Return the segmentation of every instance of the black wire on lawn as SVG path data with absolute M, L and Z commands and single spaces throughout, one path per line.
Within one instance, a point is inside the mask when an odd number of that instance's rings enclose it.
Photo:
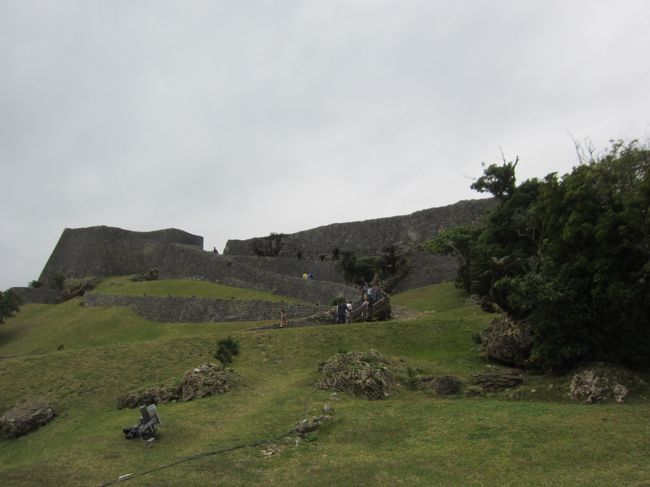
M 100 487 L 105 487 L 113 485 L 119 482 L 124 482 L 157 471 L 164 469 L 189 461 L 208 456 L 225 453 L 239 449 L 256 447 L 268 443 L 276 442 L 285 437 L 290 435 L 295 432 L 293 428 L 289 431 L 284 433 L 277 437 L 270 439 L 261 440 L 251 444 L 247 444 L 239 445 L 219 450 L 210 451 L 204 452 L 180 459 L 170 463 L 146 470 L 125 475 L 118 477 L 118 479 L 100 485 Z

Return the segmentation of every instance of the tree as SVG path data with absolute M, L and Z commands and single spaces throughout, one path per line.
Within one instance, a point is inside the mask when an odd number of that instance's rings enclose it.
M 450 255 L 456 258 L 459 265 L 457 273 L 457 285 L 469 292 L 472 292 L 471 277 L 471 269 L 473 264 L 475 249 L 474 243 L 480 235 L 481 230 L 480 227 L 471 225 L 460 225 L 439 231 L 433 239 L 423 244 L 423 250 L 442 255 Z
M 0 324 L 3 324 L 5 319 L 12 317 L 15 313 L 19 311 L 19 307 L 21 303 L 20 299 L 12 290 L 8 290 L 4 292 L 0 291 Z
M 502 165 L 492 164 L 485 169 L 483 175 L 471 185 L 471 189 L 481 192 L 489 192 L 499 199 L 506 199 L 514 193 L 516 186 L 515 169 L 518 163 L 518 158 L 513 162 L 504 162 Z
M 514 172 L 518 161 L 490 166 L 471 187 L 494 194 L 499 203 L 473 235 L 465 227 L 446 231 L 427 244 L 428 250 L 455 255 L 459 261 L 459 283 L 468 290 L 494 302 L 513 317 L 527 321 L 533 328 L 534 340 L 531 363 L 545 369 L 561 369 L 582 361 L 601 360 L 638 365 L 650 362 L 650 259 L 650 151 L 635 144 L 614 141 L 607 153 L 578 166 L 563 178 L 551 173 L 542 180 L 532 179 L 516 186 Z

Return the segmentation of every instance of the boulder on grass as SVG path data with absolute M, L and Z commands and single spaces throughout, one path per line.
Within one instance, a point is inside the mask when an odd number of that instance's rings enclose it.
M 152 404 L 161 404 L 175 400 L 179 398 L 178 386 L 161 386 L 157 388 L 152 388 L 142 391 L 135 392 L 127 394 L 118 398 L 117 403 L 118 409 L 127 408 L 135 408 Z
M 222 365 L 207 363 L 186 372 L 179 386 L 180 401 L 189 401 L 195 399 L 222 393 L 229 390 L 232 380 L 231 376 Z
M 0 430 L 5 438 L 17 438 L 25 435 L 33 431 L 50 422 L 56 415 L 54 408 L 45 401 L 41 400 L 38 401 L 28 402 L 18 405 L 4 413 L 0 418 Z
M 580 371 L 573 376 L 569 389 L 569 395 L 572 399 L 588 403 L 592 403 L 613 400 L 621 405 L 630 392 L 630 387 L 639 380 L 628 372 L 622 369 L 602 364 L 595 364 Z
M 319 388 L 349 393 L 355 396 L 371 399 L 382 399 L 390 395 L 391 388 L 394 381 L 393 375 L 388 367 L 388 361 L 378 352 L 372 349 L 368 352 L 360 352 L 338 353 L 329 359 L 322 367 L 322 375 L 318 384 Z
M 519 367 L 523 367 L 530 356 L 533 340 L 531 328 L 524 322 L 515 320 L 506 315 L 502 315 L 491 322 L 489 326 L 480 335 L 481 342 L 488 357 L 494 360 Z
M 207 363 L 193 369 L 186 371 L 181 381 L 177 384 L 148 389 L 127 394 L 118 398 L 117 402 L 118 408 L 133 408 L 151 404 L 161 404 L 173 401 L 187 401 L 222 393 L 229 390 L 233 382 L 233 374 L 218 364 Z

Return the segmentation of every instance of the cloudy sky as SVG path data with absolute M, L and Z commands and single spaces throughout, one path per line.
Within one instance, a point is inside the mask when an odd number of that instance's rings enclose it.
M 568 172 L 577 163 L 573 140 L 588 138 L 599 148 L 612 138 L 648 140 L 650 129 L 650 3 L 646 0 L 486 0 L 482 1 L 394 0 L 141 1 L 137 0 L 0 0 L 0 290 L 36 279 L 64 228 L 104 225 L 142 231 L 174 227 L 204 236 L 206 248 L 223 248 L 227 239 L 298 231 L 330 223 L 404 214 L 479 196 L 468 188 L 481 173 L 481 163 L 520 156 L 519 179 Z

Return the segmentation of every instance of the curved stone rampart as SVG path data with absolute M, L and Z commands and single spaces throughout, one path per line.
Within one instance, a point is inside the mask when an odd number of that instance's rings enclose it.
M 253 321 L 279 319 L 281 310 L 285 309 L 287 316 L 291 319 L 310 316 L 326 310 L 326 306 L 265 301 L 222 300 L 205 298 L 181 297 L 133 296 L 89 293 L 84 296 L 84 302 L 86 306 L 117 306 L 130 308 L 140 316 L 147 320 L 161 322 L 208 322 Z
M 228 241 L 224 255 L 203 251 L 203 238 L 177 229 L 170 229 L 151 232 L 136 232 L 104 226 L 75 229 L 65 229 L 39 279 L 45 286 L 61 273 L 66 278 L 101 277 L 144 273 L 154 267 L 158 269 L 160 278 L 182 278 L 197 277 L 230 285 L 274 292 L 312 303 L 329 304 L 333 298 L 340 296 L 355 300 L 359 294 L 354 288 L 345 285 L 342 273 L 333 259 L 333 250 L 356 252 L 358 256 L 379 254 L 386 246 L 398 243 L 413 251 L 419 243 L 433 237 L 439 230 L 459 224 L 477 221 L 493 204 L 493 200 L 474 200 L 459 202 L 445 207 L 423 210 L 409 215 L 346 223 L 338 223 L 296 233 L 289 236 L 278 257 L 256 257 L 251 243 L 256 239 Z M 415 253 L 411 257 L 411 270 L 396 289 L 403 290 L 455 278 L 456 265 L 454 259 Z M 314 280 L 302 280 L 303 272 L 313 272 Z
M 280 257 L 295 258 L 299 252 L 303 258 L 316 259 L 323 255 L 330 259 L 333 250 L 337 248 L 341 251 L 352 251 L 360 255 L 374 255 L 380 253 L 385 247 L 399 242 L 411 246 L 432 238 L 442 229 L 462 224 L 477 222 L 494 203 L 492 199 L 464 200 L 448 206 L 423 210 L 407 215 L 352 222 L 332 224 L 288 235 L 286 241 L 279 254 Z M 224 255 L 254 255 L 253 243 L 257 238 L 243 240 L 229 240 L 224 250 Z

